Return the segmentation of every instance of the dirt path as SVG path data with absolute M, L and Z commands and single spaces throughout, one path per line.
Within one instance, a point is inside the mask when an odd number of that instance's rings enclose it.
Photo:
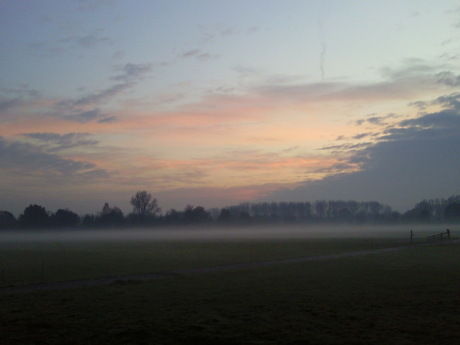
M 391 252 L 395 252 L 424 246 L 443 245 L 447 244 L 460 243 L 460 240 L 453 240 L 449 241 L 402 246 L 397 247 L 358 251 L 341 253 L 337 254 L 321 255 L 280 260 L 239 263 L 214 266 L 186 269 L 181 269 L 164 272 L 157 272 L 153 273 L 128 275 L 90 279 L 73 280 L 71 281 L 46 283 L 24 286 L 0 287 L 0 295 L 4 295 L 20 293 L 30 293 L 34 292 L 82 288 L 134 282 L 150 281 L 181 276 L 193 275 L 244 269 L 258 268 L 268 266 L 329 260 L 350 257 Z

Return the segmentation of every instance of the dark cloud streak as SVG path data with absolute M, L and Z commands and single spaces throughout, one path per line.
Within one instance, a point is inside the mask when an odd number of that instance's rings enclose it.
M 456 75 L 453 73 L 449 71 L 444 71 L 437 74 L 438 82 L 446 85 L 456 87 L 460 86 L 460 75 Z
M 51 146 L 46 150 L 50 152 L 68 149 L 85 146 L 94 146 L 100 143 L 95 140 L 86 139 L 92 135 L 88 133 L 68 133 L 64 134 L 48 133 L 27 133 L 22 136 L 33 139 L 41 143 L 47 144 Z
M 110 123 L 116 121 L 115 117 L 102 113 L 98 107 L 103 105 L 112 100 L 127 90 L 133 87 L 147 74 L 153 69 L 152 64 L 138 64 L 129 63 L 115 67 L 118 74 L 111 78 L 115 83 L 102 90 L 91 93 L 76 99 L 65 100 L 56 103 L 55 108 L 54 115 L 62 117 L 68 120 L 82 123 L 96 121 L 101 124 L 106 123 Z
M 208 53 L 203 52 L 199 49 L 193 49 L 185 52 L 180 55 L 181 58 L 194 58 L 198 60 L 203 61 L 211 59 L 216 58 L 219 56 L 217 55 L 212 55 Z
M 0 136 L 0 165 L 2 170 L 14 174 L 15 171 L 20 171 L 25 175 L 42 176 L 47 178 L 58 177 L 63 177 L 67 178 L 76 177 L 83 178 L 92 177 L 104 178 L 109 176 L 109 172 L 103 169 L 99 169 L 96 165 L 92 163 L 63 158 L 61 156 L 43 151 L 41 147 L 25 143 L 14 141 L 8 141 Z M 42 134 L 42 137 L 50 139 L 53 136 L 49 134 Z
M 76 114 L 67 116 L 67 119 L 73 121 L 83 123 L 90 122 L 94 120 L 101 119 L 105 118 L 106 115 L 102 114 L 99 109 L 95 109 L 87 111 L 86 111 Z
M 59 39 L 59 43 L 65 45 L 70 45 L 70 47 L 86 48 L 92 48 L 97 46 L 101 44 L 109 44 L 113 42 L 109 37 L 101 36 L 98 32 L 94 32 L 88 34 L 84 36 L 72 36 L 66 37 L 60 40 Z
M 17 98 L 12 98 L 14 99 L 6 99 L 0 100 L 0 114 L 6 112 L 11 109 L 21 105 L 22 103 L 21 99 Z
M 397 118 L 398 117 L 394 114 L 389 114 L 385 116 L 372 116 L 365 119 L 362 119 L 355 121 L 356 126 L 357 125 L 361 125 L 365 123 L 368 123 L 372 125 L 380 125 L 378 126 L 384 125 L 386 124 L 385 120 Z
M 446 96 L 442 101 L 451 107 L 444 110 L 424 115 L 414 119 L 400 121 L 395 127 L 387 128 L 378 139 L 376 143 L 359 148 L 342 164 L 360 167 L 360 171 L 349 173 L 340 173 L 330 176 L 318 181 L 305 182 L 303 186 L 293 190 L 275 192 L 268 198 L 276 200 L 293 201 L 300 200 L 333 199 L 378 200 L 388 204 L 400 210 L 405 210 L 424 198 L 444 197 L 460 192 L 460 180 L 457 175 L 460 170 L 460 107 L 460 94 Z M 341 152 L 348 150 L 354 146 L 350 145 L 337 145 L 323 148 L 325 150 L 334 150 Z

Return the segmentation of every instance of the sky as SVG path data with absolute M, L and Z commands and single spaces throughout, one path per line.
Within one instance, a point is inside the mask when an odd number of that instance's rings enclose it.
M 0 0 L 0 205 L 0 209 L 18 215 L 30 204 L 39 204 L 51 211 L 66 207 L 80 214 L 100 212 L 105 202 L 130 213 L 130 197 L 142 189 L 151 193 L 164 211 L 192 206 L 223 207 L 243 202 L 336 200 L 379 201 L 403 213 L 423 199 L 444 198 L 460 192 L 460 1 L 448 0 L 345 0 L 248 0 L 176 0 L 172 1 L 142 0 Z

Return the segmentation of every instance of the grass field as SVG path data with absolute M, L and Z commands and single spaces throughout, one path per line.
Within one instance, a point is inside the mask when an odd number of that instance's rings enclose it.
M 404 236 L 383 236 L 381 232 L 376 232 L 367 237 L 360 235 L 346 237 L 333 231 L 323 231 L 321 235 L 279 229 L 263 232 L 251 229 L 246 232 L 213 230 L 205 232 L 195 231 L 128 231 L 63 232 L 27 233 L 14 236 L 10 236 L 0 233 L 0 286 L 12 286 L 133 274 L 145 273 L 247 262 L 284 259 L 308 256 L 340 253 L 360 250 L 390 247 L 408 243 L 407 230 Z
M 442 246 L 419 247 L 398 252 L 384 253 L 322 261 L 246 269 L 235 271 L 173 277 L 169 279 L 139 283 L 121 283 L 103 287 L 6 295 L 0 296 L 0 324 L 1 344 L 273 344 L 453 344 L 460 341 L 460 246 L 456 243 Z M 229 263 L 269 260 L 379 248 L 401 244 L 402 238 L 375 238 L 326 238 L 287 240 L 214 241 L 106 242 L 41 242 L 1 243 L 1 260 L 7 269 L 17 271 L 10 279 L 5 273 L 5 285 L 37 283 L 41 278 L 50 281 L 207 266 Z M 43 256 L 45 272 L 42 277 L 29 273 L 41 269 Z

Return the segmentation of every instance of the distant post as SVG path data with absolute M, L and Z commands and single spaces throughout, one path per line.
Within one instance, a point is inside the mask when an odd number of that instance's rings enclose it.
M 44 280 L 44 265 L 45 267 L 44 259 L 42 259 L 41 272 L 40 282 L 42 282 L 43 284 Z
M 413 232 L 411 229 L 410 234 L 410 243 L 413 244 Z

